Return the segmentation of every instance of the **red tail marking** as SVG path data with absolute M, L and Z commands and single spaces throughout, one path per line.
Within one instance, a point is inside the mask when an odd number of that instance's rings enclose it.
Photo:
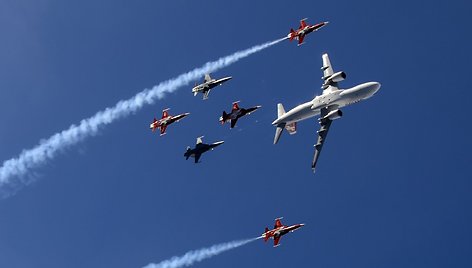
M 266 242 L 270 237 L 268 233 L 270 231 L 266 226 L 264 234 L 264 241 Z
M 156 121 L 157 123 L 158 121 L 155 117 L 152 123 L 152 132 L 154 132 L 157 127 Z
M 291 28 L 290 33 L 290 39 L 288 40 L 292 41 L 296 36 L 296 33 L 293 28 Z

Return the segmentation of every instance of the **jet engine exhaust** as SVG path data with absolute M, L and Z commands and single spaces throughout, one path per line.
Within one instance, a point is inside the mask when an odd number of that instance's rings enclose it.
M 238 240 L 219 244 L 209 247 L 196 250 L 190 251 L 181 256 L 175 256 L 167 260 L 165 260 L 159 263 L 152 263 L 145 266 L 144 268 L 173 268 L 189 266 L 193 264 L 218 255 L 224 252 L 240 247 L 257 240 L 263 237 L 257 237 L 250 239 L 242 240 Z

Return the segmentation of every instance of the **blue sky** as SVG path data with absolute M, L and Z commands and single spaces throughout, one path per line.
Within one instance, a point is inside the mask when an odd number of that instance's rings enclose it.
M 331 24 L 306 38 L 306 44 L 300 47 L 286 41 L 217 72 L 214 77 L 232 75 L 234 79 L 212 93 L 208 102 L 192 96 L 189 88 L 182 88 L 165 99 L 105 128 L 97 135 L 61 153 L 46 165 L 35 170 L 38 180 L 8 199 L 0 200 L 0 267 L 138 267 L 216 243 L 257 236 L 279 216 L 284 216 L 284 223 L 307 223 L 302 229 L 284 237 L 278 249 L 258 241 L 195 265 L 199 267 L 471 267 L 472 232 L 470 152 L 472 148 L 469 105 L 472 96 L 468 85 L 471 57 L 470 19 L 471 5 L 465 1 L 434 1 L 426 5 L 421 2 L 340 1 L 333 3 L 306 1 L 291 2 L 215 1 L 47 1 L 8 0 L 0 2 L 0 122 L 0 160 L 7 160 L 55 133 L 147 88 L 222 56 L 283 36 L 304 17 L 311 23 L 328 20 Z M 272 145 L 274 129 L 270 124 L 276 117 L 276 102 L 282 102 L 288 109 L 320 93 L 322 52 L 329 52 L 334 69 L 346 71 L 348 79 L 340 85 L 346 88 L 366 81 L 379 81 L 383 86 L 373 98 L 345 109 L 343 118 L 333 123 L 315 175 L 311 174 L 310 165 L 318 126 L 315 120 L 300 122 L 296 136 L 283 135 L 278 145 Z M 218 123 L 218 116 L 236 100 L 241 100 L 241 106 L 263 105 L 259 111 L 239 121 L 236 130 Z M 159 138 L 148 130 L 149 123 L 167 107 L 174 113 L 191 112 L 190 116 L 168 128 L 168 135 Z M 226 144 L 202 157 L 202 164 L 196 165 L 182 157 L 187 145 L 193 145 L 200 134 L 209 142 L 224 139 Z

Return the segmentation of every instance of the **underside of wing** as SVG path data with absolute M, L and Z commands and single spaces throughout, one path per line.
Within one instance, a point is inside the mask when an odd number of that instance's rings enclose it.
M 304 44 L 303 43 L 305 35 L 304 34 L 300 34 L 298 37 L 298 45 Z
M 274 236 L 274 247 L 278 246 L 279 244 L 279 243 L 281 236 Z
M 332 81 L 331 77 L 334 73 L 329 57 L 327 53 L 326 53 L 322 55 L 323 65 L 321 68 L 323 72 L 323 76 L 322 78 L 324 82 L 322 86 L 323 91 L 330 91 L 337 90 L 338 86 L 337 82 Z
M 166 132 L 167 125 L 162 125 L 160 128 L 160 134 L 161 136 L 167 133 Z
M 195 153 L 194 156 L 195 163 L 198 163 L 201 156 L 201 153 Z
M 317 143 L 315 145 L 314 158 L 313 156 L 312 166 L 313 172 L 315 172 L 316 166 L 323 146 L 329 130 L 332 120 L 328 119 L 320 119 L 320 129 L 317 131 L 318 135 Z M 319 118 L 323 118 L 329 112 L 329 108 L 323 108 L 321 111 L 321 117 Z
M 237 119 L 231 119 L 231 128 L 235 128 L 233 127 L 235 126 L 237 121 L 239 120 Z
M 210 93 L 210 89 L 209 89 L 203 92 L 203 98 L 204 100 L 208 99 L 209 93 Z
M 326 53 L 322 55 L 323 64 L 322 68 L 323 72 L 323 76 L 325 77 L 329 77 L 330 76 L 334 73 L 330 61 L 328 54 L 326 54 Z

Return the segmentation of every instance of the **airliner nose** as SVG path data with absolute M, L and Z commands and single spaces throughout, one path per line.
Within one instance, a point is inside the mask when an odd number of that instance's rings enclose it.
M 380 88 L 381 86 L 381 84 L 377 82 L 371 82 L 369 86 L 368 85 L 369 90 L 373 96 Z

